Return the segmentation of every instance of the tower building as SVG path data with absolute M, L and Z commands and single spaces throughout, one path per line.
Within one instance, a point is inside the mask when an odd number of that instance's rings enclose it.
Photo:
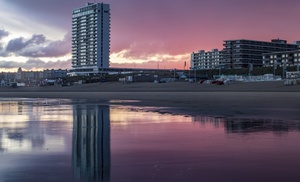
M 102 3 L 87 3 L 86 6 L 79 8 L 73 10 L 72 15 L 72 72 L 79 74 L 93 74 L 98 73 L 104 68 L 109 68 L 110 37 L 110 5 Z

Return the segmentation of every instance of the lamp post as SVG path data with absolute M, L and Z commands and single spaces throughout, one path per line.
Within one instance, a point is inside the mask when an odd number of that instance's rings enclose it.
M 190 73 L 191 67 L 189 67 L 189 83 L 190 81 Z
M 274 60 L 273 67 L 273 77 L 275 81 L 276 75 L 276 71 L 277 65 L 275 61 Z
M 253 72 L 253 64 L 252 63 L 248 63 L 249 69 L 249 73 L 248 73 L 250 77 L 252 70 Z
M 175 83 L 175 78 L 176 68 L 174 68 L 174 81 Z
M 282 78 L 285 78 L 286 64 L 285 60 L 283 60 L 283 69 Z
M 300 78 L 299 67 L 299 62 L 300 60 L 298 58 L 297 69 L 297 78 Z

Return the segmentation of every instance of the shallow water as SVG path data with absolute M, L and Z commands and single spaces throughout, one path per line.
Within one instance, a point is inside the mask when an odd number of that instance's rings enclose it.
M 221 118 L 181 115 L 153 112 L 158 109 L 127 106 L 113 105 L 116 101 L 110 103 L 111 105 L 75 102 L 68 100 L 42 99 L 1 99 L 0 107 L 0 182 L 39 181 L 154 181 L 300 181 L 300 154 L 300 121 L 289 121 L 265 119 Z

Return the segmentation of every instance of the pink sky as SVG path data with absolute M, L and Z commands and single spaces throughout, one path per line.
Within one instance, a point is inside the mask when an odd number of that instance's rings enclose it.
M 190 53 L 195 52 L 201 49 L 208 50 L 215 48 L 222 49 L 223 40 L 234 39 L 250 39 L 268 41 L 274 38 L 286 39 L 290 43 L 296 40 L 300 40 L 300 34 L 299 13 L 300 1 L 294 0 L 254 0 L 250 1 L 244 0 L 156 0 L 149 1 L 130 0 L 105 0 L 104 3 L 109 3 L 111 7 L 111 56 L 111 67 L 134 67 L 149 67 L 156 68 L 158 63 L 166 68 L 171 68 L 173 67 L 182 68 L 185 61 L 189 63 L 189 57 Z M 64 35 L 71 30 L 71 14 L 72 10 L 85 5 L 89 1 L 81 0 L 54 0 L 50 1 L 22 0 L 3 0 L 0 4 L 0 10 L 11 12 L 15 16 L 10 16 L 6 13 L 0 14 L 0 21 L 1 25 L 0 29 L 8 31 L 10 35 L 17 37 L 20 32 L 25 32 L 32 35 L 37 34 L 41 34 L 45 36 L 46 40 L 53 41 L 63 41 L 64 51 L 52 50 L 47 49 L 42 51 L 51 51 L 51 54 L 45 53 L 48 57 L 61 62 L 63 56 L 70 52 L 71 43 L 69 38 L 63 39 Z M 4 66 L 9 61 L 15 61 L 4 55 L 6 44 L 3 37 L 1 42 L 0 38 L 0 68 Z M 47 63 L 46 57 L 30 57 L 24 49 L 22 53 L 10 52 L 10 55 L 16 55 L 25 59 L 37 59 Z M 26 24 L 21 22 L 12 24 L 19 19 L 30 20 L 31 24 Z M 70 61 L 65 58 L 65 67 L 70 66 Z M 57 36 L 61 40 L 52 40 Z M 33 30 L 28 27 L 38 27 Z M 3 47 L 1 56 L 1 45 Z M 6 20 L 11 18 L 11 22 Z

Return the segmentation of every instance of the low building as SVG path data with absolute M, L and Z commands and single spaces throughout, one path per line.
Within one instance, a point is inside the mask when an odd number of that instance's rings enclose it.
M 220 67 L 220 52 L 218 49 L 214 49 L 211 51 L 200 50 L 196 53 L 192 52 L 191 57 L 190 63 L 191 67 L 190 69 L 194 70 L 211 69 L 216 69 Z
M 40 81 L 46 79 L 56 79 L 60 80 L 63 78 L 67 77 L 68 70 L 66 69 L 53 69 L 49 70 L 49 69 L 41 71 L 23 71 L 22 68 L 18 68 L 17 72 L 1 72 L 0 75 L 0 85 L 2 86 L 6 85 L 11 82 L 25 83 L 28 85 L 34 85 Z
M 46 69 L 48 70 L 44 70 L 43 73 L 43 78 L 48 78 L 46 79 L 52 78 L 50 79 L 58 78 L 62 78 L 67 77 L 67 72 L 68 72 L 65 68 L 64 70 L 62 69 L 56 69 L 58 70 L 50 69 L 52 70 Z
M 0 75 L 0 80 L 3 80 L 7 82 L 11 82 L 15 81 L 15 79 L 16 73 L 14 72 L 1 72 Z
M 292 51 L 285 51 L 268 53 L 264 53 L 263 56 L 263 66 L 266 67 L 280 67 L 287 66 L 285 67 L 294 66 L 298 66 L 299 68 L 300 60 L 300 49 Z
M 226 67 L 231 68 L 242 68 L 259 67 L 263 67 L 263 54 L 266 53 L 289 51 L 294 51 L 300 48 L 300 45 L 294 44 L 288 44 L 286 40 L 277 39 L 273 39 L 271 42 L 251 40 L 239 39 L 237 40 L 224 40 L 224 48 L 221 55 L 222 59 L 222 64 L 226 65 Z

